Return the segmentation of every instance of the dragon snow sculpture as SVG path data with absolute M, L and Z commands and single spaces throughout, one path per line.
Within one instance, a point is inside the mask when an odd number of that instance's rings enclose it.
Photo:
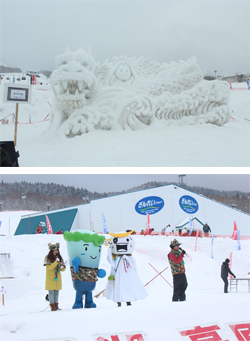
M 207 81 L 203 79 L 203 75 L 195 57 L 178 63 L 162 64 L 145 57 L 138 58 L 114 57 L 110 62 L 106 60 L 102 65 L 96 63 L 90 52 L 82 48 L 74 52 L 67 48 L 64 53 L 56 57 L 56 64 L 57 68 L 51 75 L 51 85 L 56 99 L 53 109 L 52 129 L 63 132 L 68 138 L 83 134 L 96 129 L 103 129 L 107 130 L 115 128 L 138 130 L 159 122 L 168 125 L 174 124 L 185 125 L 210 123 L 222 127 L 229 119 L 229 86 L 227 82 L 217 81 Z

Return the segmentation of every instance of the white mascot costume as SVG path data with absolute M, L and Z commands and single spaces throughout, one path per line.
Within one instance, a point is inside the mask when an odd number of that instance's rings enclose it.
M 137 274 L 136 268 L 136 264 L 135 260 L 132 255 L 135 248 L 135 243 L 131 235 L 134 231 L 127 232 L 109 233 L 112 237 L 109 248 L 108 253 L 108 260 L 111 265 L 111 273 L 107 280 L 109 280 L 104 294 L 105 297 L 117 303 L 119 308 L 121 306 L 121 302 L 125 302 L 129 305 L 131 305 L 131 301 L 137 301 L 135 300 L 145 299 L 147 293 L 142 283 Z

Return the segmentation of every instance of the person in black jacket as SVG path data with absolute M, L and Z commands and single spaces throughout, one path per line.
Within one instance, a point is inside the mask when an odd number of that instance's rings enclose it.
M 203 227 L 203 231 L 204 233 L 208 233 L 211 232 L 210 226 L 206 223 L 205 224 Z
M 228 273 L 230 273 L 235 279 L 236 277 L 231 271 L 229 267 L 230 260 L 228 259 L 227 259 L 222 263 L 221 268 L 221 277 L 224 282 L 224 293 L 228 293 Z

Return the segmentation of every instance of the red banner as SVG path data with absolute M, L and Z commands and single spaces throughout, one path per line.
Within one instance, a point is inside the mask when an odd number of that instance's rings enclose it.
M 250 339 L 250 323 L 242 323 L 238 324 L 230 325 L 229 326 L 235 335 L 238 341 L 249 341 Z
M 229 261 L 230 259 L 229 266 L 230 270 L 231 270 L 232 264 L 232 251 L 229 256 Z M 234 277 L 230 274 L 229 273 L 229 278 L 233 278 Z
M 197 244 L 198 238 L 200 231 L 198 228 L 196 236 L 195 250 L 196 252 L 197 250 Z
M 231 238 L 234 240 L 237 240 L 238 230 L 237 225 L 235 220 L 234 223 L 234 228 L 233 233 Z
M 145 231 L 144 230 L 144 235 L 148 235 L 152 232 L 150 228 L 150 216 L 151 215 L 147 214 L 147 227 Z
M 48 234 L 53 234 L 53 232 L 51 224 L 47 215 L 45 215 L 46 219 L 47 226 L 48 232 Z
M 33 85 L 37 85 L 37 80 L 35 75 L 32 75 L 32 83 Z
M 140 333 L 134 333 L 127 335 L 125 333 L 113 334 L 109 334 L 97 336 L 94 336 L 94 340 L 97 341 L 145 341 L 145 337 L 144 337 L 143 333 L 139 332 Z

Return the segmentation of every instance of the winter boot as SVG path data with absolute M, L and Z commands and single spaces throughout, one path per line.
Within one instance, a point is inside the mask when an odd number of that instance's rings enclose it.
M 117 302 L 118 307 L 121 307 L 121 302 Z
M 51 311 L 56 311 L 57 310 L 56 307 L 55 303 L 51 303 L 53 304 L 50 304 L 51 308 Z
M 131 306 L 131 302 L 126 302 L 127 306 Z
M 57 310 L 61 310 L 59 307 L 59 303 L 57 302 L 55 302 L 56 311 Z

